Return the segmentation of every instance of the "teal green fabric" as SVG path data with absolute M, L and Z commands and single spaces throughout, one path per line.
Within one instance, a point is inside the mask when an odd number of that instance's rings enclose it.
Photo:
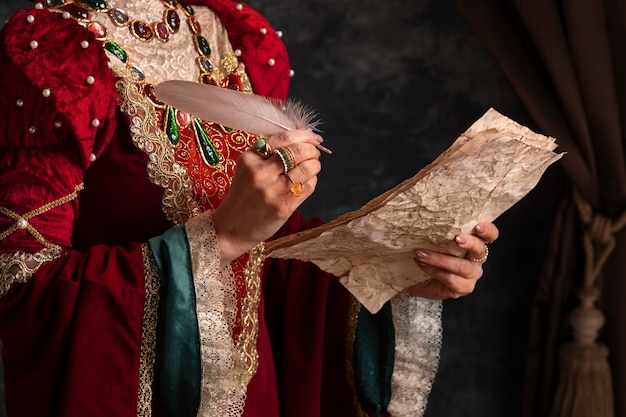
M 381 416 L 386 413 L 391 399 L 391 380 L 394 366 L 395 344 L 395 331 L 393 320 L 391 303 L 387 302 L 378 313 L 372 314 L 362 306 L 359 312 L 355 333 L 353 365 L 355 374 L 355 386 L 357 397 L 363 410 L 371 415 Z
M 175 227 L 164 234 L 149 241 L 161 279 L 160 300 L 158 311 L 157 340 L 155 375 L 155 387 L 160 402 L 168 415 L 180 417 L 195 417 L 200 406 L 201 370 L 200 337 L 197 319 L 195 293 L 189 247 L 184 227 Z

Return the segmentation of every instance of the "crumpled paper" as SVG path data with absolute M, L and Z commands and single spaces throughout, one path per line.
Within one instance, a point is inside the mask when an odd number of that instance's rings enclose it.
M 466 255 L 453 243 L 454 236 L 460 233 L 470 233 L 479 221 L 493 221 L 531 191 L 549 166 L 563 156 L 553 151 L 557 146 L 554 138 L 541 135 L 490 109 L 437 158 L 411 178 L 372 200 L 360 209 L 346 214 L 322 226 L 282 238 L 266 244 L 266 255 L 277 258 L 290 258 L 313 262 L 321 269 L 337 276 L 340 281 L 370 312 L 375 313 L 390 299 L 407 288 L 429 278 L 414 262 L 414 249 L 425 248 L 460 256 Z

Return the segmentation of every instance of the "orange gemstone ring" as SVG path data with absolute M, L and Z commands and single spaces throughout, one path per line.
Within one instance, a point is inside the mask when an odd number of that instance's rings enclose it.
M 298 196 L 302 195 L 304 192 L 304 187 L 302 183 L 300 182 L 294 182 L 292 178 L 287 174 L 283 174 L 287 177 L 291 184 L 289 189 L 291 193 L 297 197 Z

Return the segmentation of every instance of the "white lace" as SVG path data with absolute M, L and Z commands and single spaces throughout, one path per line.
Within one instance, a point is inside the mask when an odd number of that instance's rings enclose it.
M 199 55 L 195 49 L 191 31 L 188 26 L 183 11 L 179 9 L 178 13 L 181 18 L 181 28 L 176 34 L 172 34 L 167 42 L 162 42 L 155 39 L 150 42 L 144 42 L 137 39 L 132 35 L 127 27 L 118 27 L 103 13 L 97 14 L 95 20 L 105 25 L 109 33 L 109 38 L 114 40 L 128 53 L 130 61 L 141 69 L 149 80 L 155 84 L 168 80 L 177 79 L 192 81 L 197 81 L 200 73 L 196 60 Z M 227 33 L 216 14 L 211 10 L 205 7 L 194 7 L 195 16 L 202 27 L 202 34 L 208 41 L 211 46 L 211 61 L 215 66 L 232 50 Z M 147 22 L 162 21 L 165 7 L 160 1 L 150 0 L 108 0 L 108 8 L 122 8 L 127 12 L 131 19 L 138 18 Z M 159 47 L 154 47 L 154 42 L 158 43 Z
M 235 277 L 230 266 L 220 270 L 220 256 L 217 244 L 217 238 L 210 213 L 206 212 L 189 220 L 185 225 L 190 248 L 195 287 L 197 316 L 200 333 L 202 360 L 202 381 L 201 402 L 198 416 L 225 416 L 232 417 L 241 416 L 244 408 L 246 392 L 247 371 L 244 359 L 234 345 L 232 329 L 235 324 L 237 309 L 237 298 Z
M 392 377 L 392 396 L 388 411 L 395 417 L 419 417 L 424 414 L 431 389 L 438 368 L 442 337 L 442 322 L 441 318 L 442 302 L 409 296 L 405 294 L 400 294 L 392 299 L 393 317 L 396 334 L 396 345 L 394 371 Z

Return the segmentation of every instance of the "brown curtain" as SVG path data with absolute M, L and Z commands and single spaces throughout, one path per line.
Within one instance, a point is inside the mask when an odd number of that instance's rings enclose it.
M 590 250 L 600 268 L 596 273 L 595 287 L 601 291 L 597 304 L 607 318 L 598 341 L 607 345 L 615 395 L 615 416 L 626 416 L 626 336 L 626 231 L 622 228 L 626 206 L 625 128 L 626 124 L 626 0 L 455 0 L 458 6 L 507 77 L 541 133 L 556 137 L 561 151 L 568 152 L 559 165 L 575 192 L 563 192 L 563 199 L 555 218 L 551 242 L 537 293 L 529 339 L 526 386 L 523 415 L 529 417 L 548 416 L 557 388 L 560 346 L 569 336 L 567 314 L 578 302 L 575 293 L 594 267 L 589 261 Z M 607 259 L 600 259 L 603 253 L 609 254 Z

